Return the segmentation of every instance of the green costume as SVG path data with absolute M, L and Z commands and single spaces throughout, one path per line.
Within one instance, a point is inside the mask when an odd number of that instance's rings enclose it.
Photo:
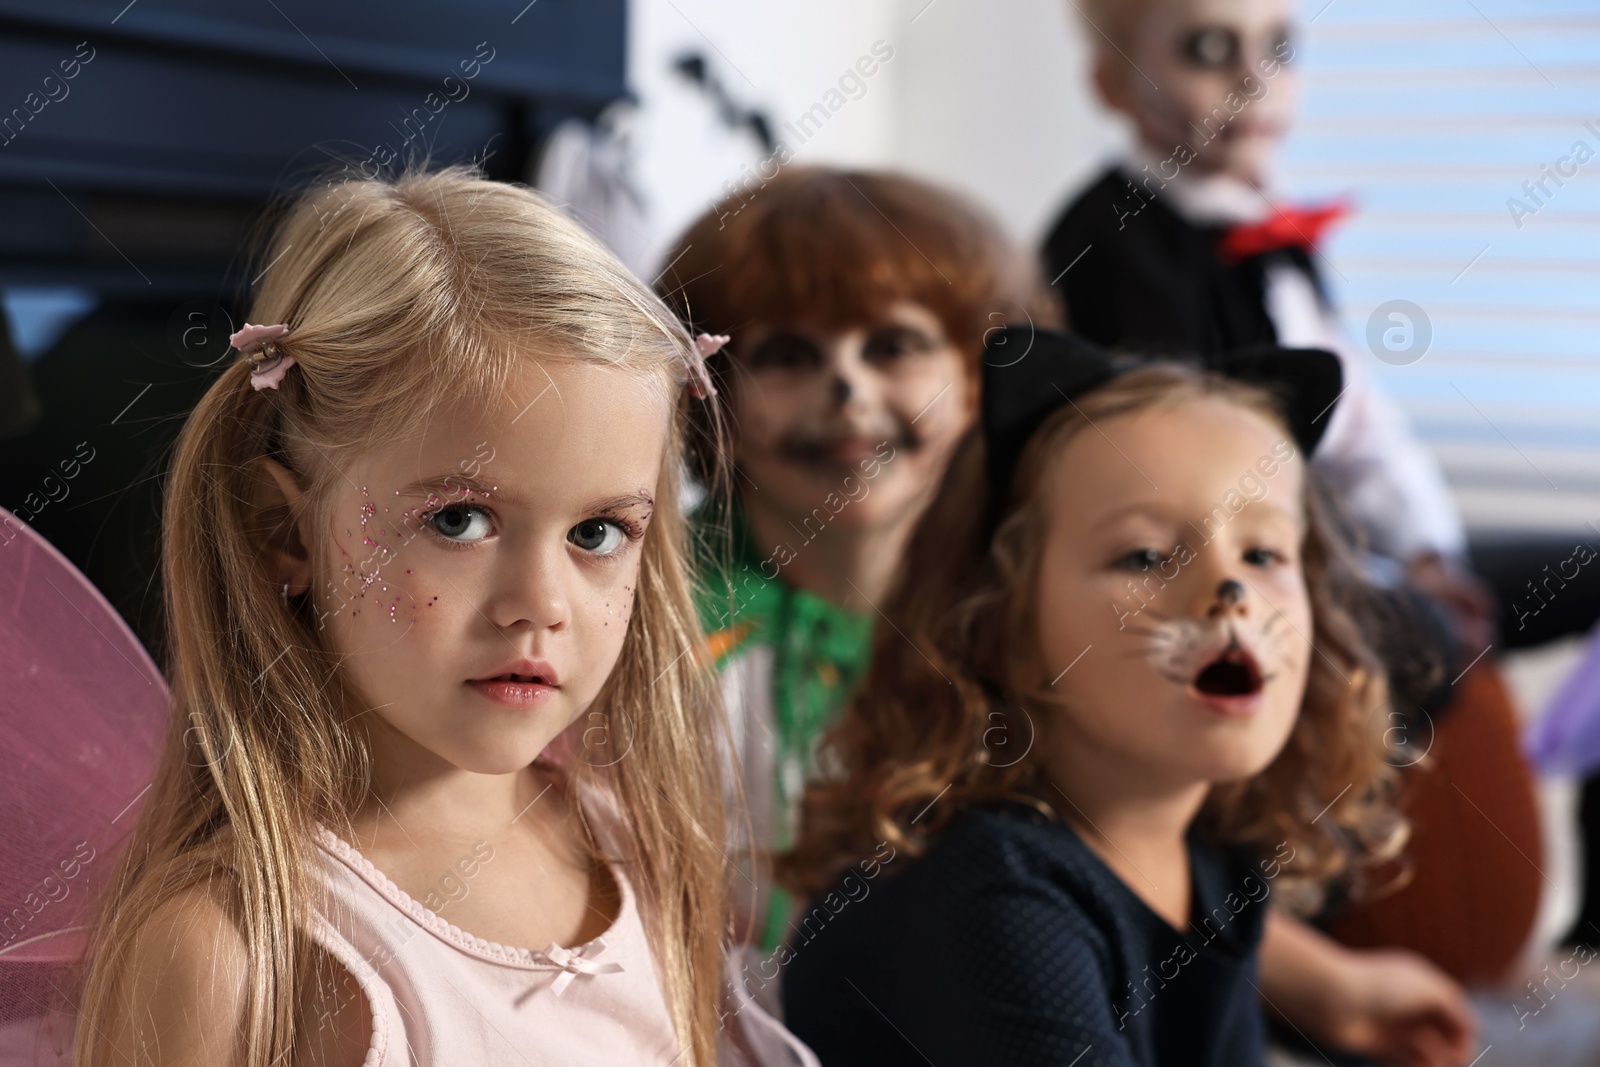
M 712 567 L 706 575 L 698 609 L 720 672 L 758 845 L 776 853 L 791 845 L 804 782 L 814 773 L 818 737 L 832 724 L 865 669 L 869 656 L 873 614 L 851 612 L 784 581 L 778 561 L 796 554 L 766 556 L 753 543 L 741 515 L 732 516 L 733 560 L 729 568 Z M 785 940 L 790 902 L 783 890 L 771 886 L 761 944 L 769 952 Z M 696 517 L 703 534 L 713 523 Z

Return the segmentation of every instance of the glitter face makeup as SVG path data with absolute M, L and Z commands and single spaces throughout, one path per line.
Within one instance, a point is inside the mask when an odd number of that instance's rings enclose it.
M 1246 501 L 1237 491 L 1240 470 L 1252 470 L 1261 456 L 1282 456 L 1285 430 L 1259 415 L 1217 398 L 1100 420 L 1065 444 L 1047 486 L 1050 528 L 1040 566 L 1037 612 L 1043 688 L 1055 702 L 1061 749 L 1147 781 L 1182 786 L 1250 777 L 1271 763 L 1290 733 L 1303 699 L 1311 652 L 1311 607 L 1300 559 L 1305 530 L 1301 460 L 1291 452 L 1265 491 Z M 1215 508 L 1226 499 L 1241 505 L 1220 523 Z M 1137 615 L 1127 608 L 1133 582 L 1144 601 Z
M 324 636 L 370 707 L 374 754 L 415 774 L 447 766 L 480 773 L 507 773 L 529 764 L 561 730 L 585 713 L 611 671 L 626 637 L 672 411 L 663 390 L 626 370 L 554 360 L 526 368 L 497 402 L 464 401 L 431 420 L 417 438 L 376 449 L 344 473 L 321 548 L 324 574 L 317 587 Z

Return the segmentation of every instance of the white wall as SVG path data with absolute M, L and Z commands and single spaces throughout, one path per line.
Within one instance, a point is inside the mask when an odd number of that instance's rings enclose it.
M 923 11 L 926 0 L 914 0 L 901 6 L 917 22 L 899 27 L 906 44 L 898 89 L 894 159 L 907 170 L 968 192 L 995 210 L 1017 237 L 1035 243 L 1075 189 L 1085 182 L 1123 138 L 1092 96 L 1087 69 L 1087 52 L 1076 15 L 1065 0 L 937 0 Z
M 672 60 L 685 49 L 700 51 L 734 98 L 765 110 L 799 162 L 898 168 L 966 192 L 995 211 L 1016 238 L 1035 243 L 1071 188 L 1083 182 L 1117 138 L 1117 131 L 1090 101 L 1082 42 L 1066 0 L 810 0 L 803 4 L 753 0 L 630 0 L 629 80 L 642 105 L 635 129 L 637 176 L 646 195 L 657 252 L 761 155 L 751 139 L 729 136 L 700 92 L 669 71 Z M 804 145 L 783 129 L 836 88 L 841 75 L 880 40 L 894 53 L 869 79 L 859 99 L 848 99 Z

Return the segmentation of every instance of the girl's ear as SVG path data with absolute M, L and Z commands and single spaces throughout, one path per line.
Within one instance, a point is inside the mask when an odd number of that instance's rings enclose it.
M 288 582 L 290 596 L 306 592 L 312 587 L 311 535 L 307 497 L 290 471 L 275 461 L 263 458 L 256 461 L 250 528 L 251 538 L 260 554 L 265 572 L 276 587 Z

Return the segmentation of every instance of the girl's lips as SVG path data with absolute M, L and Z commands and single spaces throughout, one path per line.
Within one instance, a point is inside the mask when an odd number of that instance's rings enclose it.
M 1242 695 L 1224 695 L 1201 692 L 1192 685 L 1186 690 L 1192 698 L 1205 705 L 1210 710 L 1221 716 L 1233 718 L 1244 718 L 1255 714 L 1261 709 L 1264 697 L 1260 690 Z
M 819 450 L 820 455 L 835 462 L 852 463 L 874 455 L 881 442 L 862 440 L 852 440 L 833 444 Z
M 484 697 L 504 706 L 515 707 L 536 707 L 553 698 L 559 687 L 542 682 L 520 682 L 497 679 L 467 681 L 468 685 Z
M 1249 716 L 1261 708 L 1265 680 L 1257 660 L 1248 648 L 1232 637 L 1228 643 L 1204 664 L 1187 687 L 1188 694 L 1219 714 L 1227 716 Z

